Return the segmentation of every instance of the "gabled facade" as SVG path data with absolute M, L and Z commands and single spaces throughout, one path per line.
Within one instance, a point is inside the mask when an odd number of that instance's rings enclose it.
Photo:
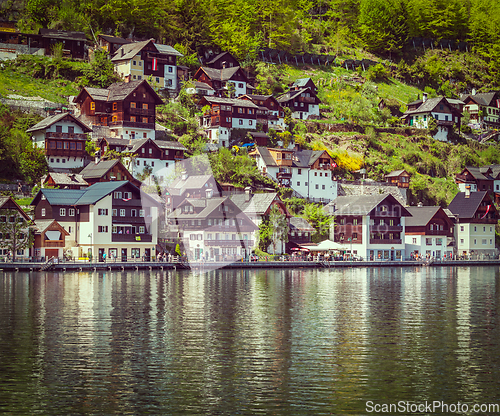
M 126 44 L 132 43 L 131 40 L 113 36 L 100 34 L 97 37 L 98 46 L 107 51 L 109 57 L 111 57 L 117 52 L 119 48 Z
M 151 79 L 152 84 L 159 88 L 165 88 L 171 90 L 178 90 L 177 63 L 177 58 L 183 55 L 171 46 L 156 44 L 152 38 L 146 41 L 123 44 L 116 52 L 111 60 L 115 66 L 115 71 L 123 78 L 132 81 L 138 81 Z
M 277 128 L 281 129 L 285 128 L 284 117 L 284 111 L 277 99 L 271 95 L 259 95 L 247 94 L 240 97 L 242 99 L 246 99 L 251 101 L 259 107 L 257 110 L 257 122 L 263 124 L 263 131 L 267 132 L 271 128 L 276 130 Z
M 72 57 L 74 59 L 85 59 L 87 55 L 87 50 L 86 46 L 87 42 L 85 32 L 67 31 L 52 29 L 43 29 L 43 28 L 39 30 L 39 35 L 46 55 L 52 54 L 54 45 L 62 43 L 63 47 L 63 55 Z
M 233 84 L 234 96 L 238 97 L 247 93 L 247 87 L 249 81 L 243 70 L 238 66 L 236 67 L 227 67 L 222 69 L 218 69 L 207 67 L 200 67 L 194 76 L 194 80 L 207 84 L 214 89 L 215 95 L 220 97 L 227 96 L 228 92 L 228 85 L 229 83 Z
M 118 181 L 122 181 L 127 180 L 137 187 L 141 187 L 141 182 L 132 175 L 125 166 L 121 163 L 119 159 L 111 159 L 109 160 L 101 160 L 96 163 L 92 162 L 83 169 L 80 174 L 85 181 L 91 185 L 101 182 Z
M 310 244 L 312 236 L 316 231 L 304 218 L 298 217 L 291 217 L 289 220 L 289 234 L 288 241 L 286 244 L 286 252 L 289 253 L 291 252 L 292 248 L 296 248 L 303 244 Z
M 64 189 L 82 189 L 88 187 L 89 185 L 83 178 L 82 174 L 64 173 L 60 173 L 50 172 L 42 178 L 42 187 L 50 187 Z
M 411 216 L 410 212 L 390 194 L 381 194 L 379 195 L 345 196 L 339 196 L 325 207 L 325 212 L 335 216 L 335 225 L 331 230 L 330 239 L 344 247 L 353 254 L 369 260 L 402 260 L 406 258 L 405 243 L 405 218 Z
M 277 99 L 281 106 L 290 108 L 292 113 L 292 117 L 297 119 L 306 120 L 309 118 L 316 118 L 320 117 L 319 106 L 321 102 L 314 91 L 309 87 L 298 88 L 300 87 L 295 87 L 288 92 L 278 97 Z
M 69 233 L 66 237 L 65 248 L 72 250 L 74 258 L 81 258 L 90 254 L 102 261 L 105 253 L 108 260 L 127 261 L 143 259 L 148 260 L 155 255 L 158 231 L 159 205 L 155 200 L 127 181 L 97 183 L 83 190 L 41 189 L 30 204 L 34 206 L 35 221 L 55 220 Z
M 449 133 L 452 131 L 453 126 L 460 128 L 462 114 L 455 105 L 450 104 L 445 97 L 438 97 L 428 99 L 424 96 L 424 100 L 419 100 L 408 104 L 408 109 L 402 117 L 406 124 L 417 128 L 426 129 L 429 127 L 429 121 L 431 118 L 437 121 L 437 131 L 434 136 L 435 139 L 442 141 L 447 141 Z
M 84 88 L 74 100 L 78 107 L 79 118 L 87 124 L 108 127 L 111 137 L 129 140 L 149 138 L 155 139 L 156 106 L 164 103 L 147 81 L 131 81 L 133 82 L 115 83 L 106 89 L 90 88 Z
M 444 211 L 441 207 L 436 206 L 434 207 L 406 207 L 412 216 L 406 218 L 405 231 L 405 243 L 407 256 L 415 258 L 419 257 L 424 258 L 434 258 L 439 260 L 445 257 L 450 259 L 453 254 L 454 223 Z
M 64 248 L 66 245 L 66 238 L 70 234 L 55 220 L 48 219 L 50 220 L 39 220 L 34 222 L 34 244 L 33 249 L 34 257 L 40 260 L 42 259 L 47 260 L 53 257 L 58 258 L 62 258 L 64 255 Z
M 290 218 L 291 216 L 282 200 L 276 192 L 266 193 L 253 193 L 250 187 L 245 189 L 245 193 L 234 194 L 230 196 L 231 201 L 236 204 L 237 207 L 248 216 L 258 228 L 262 222 L 270 213 L 273 205 L 276 205 L 281 212 L 285 214 L 287 218 Z
M 495 246 L 495 225 L 498 223 L 499 215 L 491 197 L 486 191 L 476 192 L 467 192 L 459 192 L 451 202 L 448 208 L 455 217 L 456 221 L 455 228 L 456 254 L 459 256 L 478 255 L 484 255 L 495 256 L 497 253 Z
M 88 156 L 85 150 L 85 145 L 87 138 L 87 134 L 93 130 L 90 127 L 70 113 L 63 113 L 48 117 L 26 131 L 32 135 L 32 139 L 35 146 L 44 149 L 47 162 L 50 168 L 55 169 L 62 169 L 66 170 L 83 167 Z
M 231 53 L 227 52 L 223 52 L 206 61 L 205 66 L 216 69 L 231 68 L 240 66 L 239 62 Z
M 331 156 L 325 151 L 297 150 L 277 148 L 276 149 L 258 146 L 250 155 L 256 160 L 257 167 L 265 175 L 267 175 L 282 186 L 290 187 L 301 197 L 311 201 L 324 202 L 328 202 L 337 197 L 338 193 L 338 184 L 334 179 L 333 174 L 336 164 Z
M 464 103 L 464 111 L 467 111 L 471 117 L 470 123 L 476 124 L 476 127 L 498 128 L 500 125 L 500 94 L 497 90 L 485 93 L 475 93 L 462 95 L 461 98 Z
M 237 261 L 250 255 L 255 243 L 255 233 L 258 229 L 252 221 L 227 197 L 210 197 L 197 199 L 187 198 L 171 213 L 167 217 L 170 229 L 176 229 L 179 236 L 183 241 L 189 260 L 194 261 Z
M 239 129 L 256 130 L 257 126 L 257 113 L 258 107 L 252 102 L 248 100 L 213 97 L 204 96 L 200 101 L 198 105 L 202 108 L 206 106 L 210 107 L 209 111 L 203 115 L 202 125 L 207 133 L 211 143 L 215 144 L 219 147 L 228 147 L 231 139 L 231 130 L 235 128 Z
M 404 170 L 398 170 L 388 173 L 390 174 L 385 175 L 386 182 L 396 185 L 401 188 L 409 188 L 410 176 L 410 174 Z
M 492 176 L 492 170 L 488 167 L 481 168 L 477 167 L 467 166 L 460 173 L 455 176 L 455 181 L 459 188 L 460 192 L 466 192 L 467 188 L 471 192 L 485 191 L 489 192 L 493 192 L 494 186 L 494 180 Z

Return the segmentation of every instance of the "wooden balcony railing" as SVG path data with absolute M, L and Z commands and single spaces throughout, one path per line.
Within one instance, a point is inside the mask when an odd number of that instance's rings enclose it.
M 400 239 L 370 239 L 370 244 L 375 245 L 395 245 L 402 244 L 402 240 Z
M 65 242 L 62 240 L 46 240 L 43 242 L 43 246 L 46 247 L 63 247 L 65 246 Z
M 152 235 L 150 234 L 118 234 L 114 233 L 113 235 L 112 233 L 112 242 L 138 242 L 136 243 L 152 242 Z
M 65 139 L 88 140 L 87 139 L 87 135 L 86 134 L 78 133 L 56 132 L 46 132 L 45 136 L 46 138 Z
M 391 225 L 384 224 L 382 225 L 371 225 L 370 228 L 370 232 L 375 233 L 380 232 L 378 233 L 391 232 L 402 232 L 404 228 L 400 225 L 395 225 L 391 226 Z

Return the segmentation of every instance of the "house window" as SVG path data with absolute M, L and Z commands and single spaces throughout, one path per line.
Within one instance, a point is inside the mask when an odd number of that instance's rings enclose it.
M 173 72 L 173 67 L 169 66 L 168 68 L 168 72 L 171 73 Z
M 145 227 L 143 226 L 139 226 L 139 234 L 144 234 L 145 232 Z
M 101 233 L 107 233 L 108 231 L 108 226 L 98 226 L 98 232 Z
M 136 209 L 132 209 L 131 212 L 131 217 L 137 217 L 137 211 Z
M 243 88 L 243 86 L 244 88 L 243 83 L 238 83 L 238 88 Z
M 463 232 L 464 232 L 464 226 L 460 226 L 460 231 Z
M 432 238 L 426 238 L 426 245 L 432 245 Z
M 122 192 L 115 191 L 114 194 L 114 198 L 117 199 L 121 199 L 122 197 Z
M 358 238 L 358 234 L 357 233 L 353 233 L 352 235 L 352 239 L 355 240 L 359 239 Z
M 41 215 L 42 217 L 46 216 L 46 210 L 47 209 L 43 208 L 41 210 Z
M 442 238 L 436 238 L 436 245 L 442 245 Z
M 112 115 L 112 122 L 117 122 L 118 120 L 118 116 L 114 115 L 113 117 Z
M 75 214 L 75 210 L 76 209 L 72 208 L 70 209 L 69 210 L 69 216 L 74 216 Z
M 145 212 L 142 208 L 140 211 L 139 209 L 139 215 L 140 217 L 144 217 L 145 216 Z
M 95 102 L 91 102 L 90 105 L 90 109 L 91 111 L 95 111 Z
M 113 111 L 117 111 L 117 102 L 114 102 L 112 105 L 112 107 Z
M 325 185 L 322 185 L 322 190 L 325 190 Z
M 416 244 L 417 242 L 417 238 L 412 238 L 412 244 Z
M 136 66 L 137 65 L 135 59 L 133 62 L 133 66 Z
M 117 216 L 117 209 L 112 209 L 112 216 Z
M 146 123 L 144 124 L 148 123 L 148 118 L 147 117 L 143 117 L 142 119 L 142 123 Z
M 253 121 L 251 120 L 249 120 L 249 125 L 252 125 Z
M 125 216 L 125 209 L 120 209 L 120 216 L 123 217 Z
M 130 121 L 132 122 L 136 122 L 136 116 L 130 116 Z
M 66 209 L 64 208 L 60 208 L 60 216 L 66 216 Z
M 107 216 L 108 214 L 108 209 L 104 209 L 100 208 L 98 210 L 98 215 L 101 216 Z
M 243 120 L 240 119 L 239 121 L 239 125 L 243 125 Z
M 297 186 L 300 186 L 300 182 L 297 182 Z

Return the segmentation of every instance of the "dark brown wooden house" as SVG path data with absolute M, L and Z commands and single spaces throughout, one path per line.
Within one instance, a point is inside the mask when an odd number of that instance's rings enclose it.
M 238 61 L 231 53 L 227 52 L 223 52 L 207 60 L 204 66 L 217 69 L 239 67 L 240 65 Z
M 97 163 L 92 162 L 85 167 L 81 172 L 83 179 L 91 185 L 92 185 L 98 182 L 121 181 L 129 181 L 136 186 L 140 188 L 141 182 L 133 177 L 132 175 L 118 159 L 114 159 L 110 160 L 102 160 Z
M 409 188 L 410 176 L 410 174 L 404 170 L 396 170 L 398 171 L 393 171 L 386 175 L 385 176 L 386 182 L 397 185 L 398 187 L 403 188 Z

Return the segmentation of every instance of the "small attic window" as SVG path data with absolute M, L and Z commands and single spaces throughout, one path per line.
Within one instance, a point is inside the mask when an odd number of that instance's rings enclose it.
M 46 199 L 45 195 L 42 195 L 41 199 L 43 200 L 47 200 Z

